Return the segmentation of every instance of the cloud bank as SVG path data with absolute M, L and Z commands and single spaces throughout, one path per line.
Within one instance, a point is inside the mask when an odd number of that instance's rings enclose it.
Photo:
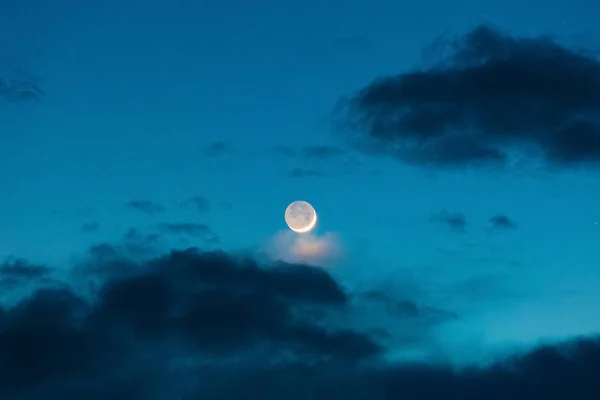
M 381 321 L 383 315 L 408 327 L 411 321 L 417 337 L 425 337 L 442 320 L 458 318 L 451 313 L 424 307 L 407 300 L 399 301 L 380 291 L 353 294 L 343 287 L 324 269 L 294 264 L 261 265 L 255 261 L 221 252 L 204 252 L 194 249 L 176 250 L 140 261 L 105 243 L 104 248 L 112 248 L 111 257 L 100 257 L 94 251 L 77 269 L 77 278 L 69 282 L 44 281 L 31 294 L 0 307 L 0 397 L 26 399 L 148 399 L 152 400 L 217 398 L 224 399 L 372 399 L 409 398 L 430 399 L 449 398 L 472 399 L 591 399 L 597 394 L 600 375 L 600 342 L 595 338 L 582 338 L 520 354 L 486 367 L 475 367 L 458 370 L 443 364 L 390 362 L 387 353 L 414 346 L 413 341 L 388 341 L 395 332 L 383 323 L 376 329 L 366 329 L 364 306 L 373 321 Z M 1 266 L 2 275 L 17 277 L 24 284 L 47 274 L 52 269 L 18 260 Z
M 438 168 L 504 166 L 522 162 L 542 163 L 555 167 L 598 166 L 600 159 L 600 62 L 597 55 L 571 49 L 548 37 L 528 38 L 514 37 L 487 26 L 480 26 L 464 36 L 445 43 L 451 55 L 431 68 L 379 78 L 341 102 L 338 110 L 339 126 L 355 146 L 367 152 L 391 155 L 404 163 Z

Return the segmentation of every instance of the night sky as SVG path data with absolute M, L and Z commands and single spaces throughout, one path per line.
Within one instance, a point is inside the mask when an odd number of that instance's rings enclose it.
M 420 1 L 410 5 L 390 0 L 122 0 L 3 0 L 0 6 L 0 398 L 12 400 L 371 399 L 600 399 L 600 27 L 600 2 L 589 0 Z M 285 224 L 284 209 L 296 199 L 311 202 L 320 218 L 316 229 L 306 234 L 293 233 Z

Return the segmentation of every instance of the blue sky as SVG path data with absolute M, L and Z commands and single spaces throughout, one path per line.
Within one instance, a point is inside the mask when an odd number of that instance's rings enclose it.
M 67 265 L 96 243 L 119 241 L 131 227 L 143 233 L 166 223 L 206 224 L 219 239 L 218 243 L 192 238 L 170 244 L 247 253 L 262 249 L 286 227 L 282 214 L 289 203 L 299 199 L 311 201 L 320 217 L 317 235 L 335 234 L 344 252 L 330 272 L 350 288 L 382 287 L 398 296 L 459 314 L 461 320 L 437 327 L 453 358 L 473 360 L 460 349 L 469 342 L 493 349 L 599 331 L 600 240 L 599 179 L 596 170 L 577 171 L 529 166 L 510 170 L 480 169 L 441 170 L 408 166 L 389 157 L 379 157 L 352 150 L 331 128 L 331 111 L 340 97 L 353 94 L 380 76 L 399 74 L 427 64 L 424 50 L 439 36 L 459 37 L 480 24 L 490 24 L 516 37 L 551 35 L 571 45 L 600 49 L 599 8 L 592 0 L 549 1 L 422 1 L 409 5 L 394 1 L 215 1 L 137 1 L 45 2 L 29 0 L 4 2 L 0 9 L 0 38 L 1 69 L 0 78 L 33 75 L 44 92 L 41 101 L 0 102 L 0 257 L 18 257 L 55 266 Z M 333 146 L 343 153 L 326 157 L 286 156 L 278 147 L 301 152 L 309 146 Z M 465 215 L 465 232 L 456 232 L 431 218 L 444 211 Z M 489 218 L 504 214 L 519 225 L 514 229 L 489 229 Z M 165 209 L 152 215 L 126 206 L 133 200 L 152 202 Z M 209 209 L 201 210 L 185 202 L 199 195 L 208 200 Z M 83 224 L 98 224 L 92 232 L 82 232 Z M 295 169 L 307 176 L 290 176 Z

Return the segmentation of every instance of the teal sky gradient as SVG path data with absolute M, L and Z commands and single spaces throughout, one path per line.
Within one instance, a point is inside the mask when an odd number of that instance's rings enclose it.
M 458 349 L 466 342 L 497 346 L 599 332 L 600 276 L 600 181 L 598 171 L 560 172 L 531 167 L 518 171 L 471 171 L 437 172 L 408 167 L 394 161 L 355 153 L 319 160 L 292 159 L 274 151 L 274 147 L 344 146 L 331 131 L 330 112 L 340 97 L 360 89 L 378 76 L 403 72 L 423 64 L 423 49 L 442 34 L 459 35 L 485 22 L 517 35 L 555 35 L 563 40 L 599 48 L 600 6 L 590 0 L 514 1 L 420 1 L 410 5 L 395 1 L 215 1 L 127 1 L 48 1 L 7 1 L 0 5 L 0 76 L 22 68 L 38 76 L 45 95 L 42 102 L 0 102 L 0 257 L 13 256 L 56 265 L 83 253 L 91 244 L 119 240 L 130 227 L 142 230 L 166 222 L 207 223 L 220 237 L 219 245 L 190 241 L 184 244 L 235 251 L 253 251 L 262 247 L 286 226 L 282 214 L 289 203 L 300 198 L 312 202 L 320 217 L 317 234 L 334 233 L 340 238 L 346 257 L 333 270 L 347 286 L 385 286 L 401 295 L 414 296 L 426 304 L 458 313 L 461 321 L 441 326 L 445 343 Z M 428 220 L 442 210 L 464 213 L 469 224 L 465 233 L 449 232 Z M 489 217 L 503 213 L 518 223 L 518 230 L 502 232 L 486 230 Z M 127 208 L 125 204 L 136 198 L 164 205 L 166 212 L 151 216 Z M 177 203 L 195 196 L 205 196 L 212 205 L 209 212 L 178 208 Z M 315 169 L 327 176 L 289 177 L 294 168 Z M 205 153 L 212 143 L 223 141 L 227 150 L 213 157 Z M 82 233 L 81 225 L 98 222 L 98 232 Z

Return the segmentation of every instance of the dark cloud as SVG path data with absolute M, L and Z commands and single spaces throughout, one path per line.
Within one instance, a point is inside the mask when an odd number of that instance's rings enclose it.
M 285 146 L 278 146 L 274 148 L 275 152 L 288 157 L 310 159 L 328 159 L 338 157 L 345 154 L 344 150 L 335 146 L 323 145 L 315 146 L 307 146 L 297 149 Z
M 123 234 L 122 241 L 117 244 L 100 244 L 93 246 L 91 251 L 97 255 L 101 255 L 108 259 L 117 258 L 124 254 L 129 255 L 134 255 L 139 257 L 152 255 L 156 253 L 162 245 L 161 235 L 155 232 L 144 232 L 134 228 L 130 228 Z
M 176 339 L 193 356 L 224 360 L 241 355 L 271 357 L 287 354 L 297 359 L 313 362 L 335 359 L 351 361 L 376 355 L 381 347 L 366 336 L 348 329 L 329 329 L 310 314 L 307 309 L 340 309 L 348 303 L 347 295 L 331 276 L 321 270 L 310 267 L 282 264 L 274 268 L 264 268 L 250 260 L 236 259 L 224 253 L 202 253 L 195 250 L 173 252 L 153 259 L 126 275 L 108 276 L 93 298 L 83 298 L 76 290 L 64 287 L 39 290 L 13 307 L 2 310 L 0 324 L 0 391 L 18 390 L 22 391 L 41 386 L 53 387 L 57 380 L 69 385 L 80 380 L 103 380 L 128 368 L 139 349 Z M 10 268 L 26 274 L 33 270 L 28 264 L 22 263 Z M 103 250 L 93 270 L 100 271 L 107 254 Z M 109 273 L 114 270 L 111 264 L 106 266 Z
M 354 144 L 366 151 L 390 154 L 406 163 L 439 167 L 499 165 L 525 160 L 539 160 L 558 167 L 597 165 L 600 160 L 600 62 L 595 55 L 573 50 L 547 37 L 531 38 L 513 37 L 483 25 L 464 36 L 436 46 L 451 54 L 431 68 L 378 79 L 339 104 L 340 125 Z
M 81 226 L 81 230 L 86 233 L 92 233 L 98 231 L 99 227 L 100 227 L 99 223 L 95 222 L 88 222 L 90 223 L 85 223 Z
M 163 206 L 155 202 L 147 200 L 133 200 L 126 204 L 128 208 L 139 211 L 145 213 L 149 215 L 153 215 L 165 212 L 167 210 Z
M 9 291 L 17 289 L 21 286 L 26 286 L 31 283 L 34 283 L 50 276 L 52 269 L 44 266 L 32 264 L 25 260 L 10 258 L 0 264 L 0 289 Z
M 474 368 L 459 372 L 447 367 L 431 367 L 423 365 L 399 365 L 394 367 L 364 368 L 332 368 L 332 366 L 300 367 L 282 369 L 265 367 L 256 369 L 247 368 L 238 372 L 232 381 L 210 380 L 214 384 L 201 393 L 206 395 L 211 392 L 220 394 L 222 399 L 234 399 L 242 393 L 256 394 L 256 398 L 268 400 L 285 398 L 293 400 L 308 399 L 370 399 L 377 400 L 406 398 L 428 400 L 441 399 L 538 400 L 546 399 L 553 400 L 572 398 L 591 400 L 596 398 L 598 391 L 595 380 L 598 376 L 596 369 L 600 363 L 600 344 L 594 340 L 580 340 L 565 346 L 546 346 L 524 356 L 516 357 L 508 362 L 495 364 L 489 368 Z M 235 388 L 230 384 L 236 382 Z
M 32 264 L 23 259 L 12 259 L 12 258 L 0 263 L 0 279 L 5 279 L 28 280 L 45 277 L 51 273 L 53 270 L 45 266 Z
M 324 177 L 328 175 L 318 169 L 306 168 L 294 168 L 289 172 L 289 176 L 293 178 L 297 178 L 318 177 Z
M 361 296 L 352 296 L 324 269 L 281 263 L 264 267 L 252 259 L 240 258 L 221 252 L 203 252 L 193 249 L 174 251 L 145 260 L 124 259 L 111 245 L 104 245 L 101 251 L 91 253 L 86 278 L 96 283 L 89 295 L 81 288 L 64 284 L 37 290 L 8 307 L 0 307 L 0 393 L 1 398 L 34 400 L 107 399 L 147 399 L 151 400 L 217 398 L 225 400 L 242 398 L 269 399 L 381 399 L 400 398 L 439 399 L 596 399 L 600 377 L 600 340 L 590 338 L 544 346 L 527 353 L 516 355 L 487 367 L 473 367 L 458 371 L 450 367 L 397 363 L 385 360 L 386 346 L 367 334 L 340 322 L 348 320 L 359 297 L 388 308 L 395 318 L 413 319 L 439 312 L 408 300 L 400 300 L 381 291 L 370 291 Z
M 465 215 L 458 212 L 452 213 L 445 210 L 441 211 L 430 218 L 431 221 L 442 224 L 454 231 L 461 232 L 465 231 L 467 227 L 467 220 Z
M 231 151 L 232 150 L 230 146 L 224 141 L 215 141 L 209 145 L 205 151 L 206 155 L 213 157 L 219 156 L 227 153 Z
M 515 229 L 519 226 L 517 223 L 505 215 L 499 214 L 494 216 L 489 219 L 489 224 L 490 228 L 494 229 L 505 230 Z

